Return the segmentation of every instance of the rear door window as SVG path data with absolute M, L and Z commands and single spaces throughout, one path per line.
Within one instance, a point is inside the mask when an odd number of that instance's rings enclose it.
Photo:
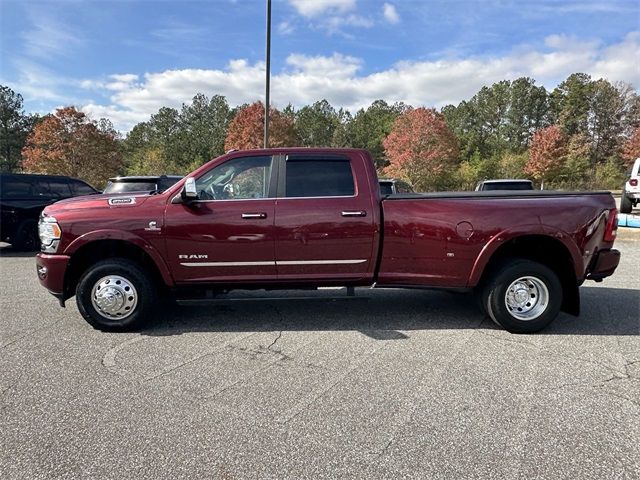
M 303 159 L 293 158 L 287 159 L 286 167 L 285 196 L 294 198 L 307 197 L 326 197 L 353 196 L 355 192 L 353 175 L 350 163 L 347 158 L 313 159 Z
M 49 180 L 49 185 L 50 191 L 53 197 L 68 198 L 72 195 L 68 182 L 64 180 L 58 179 Z
M 35 179 L 32 184 L 32 191 L 34 195 L 43 198 L 55 198 L 55 195 L 52 194 L 50 190 L 49 183 L 47 180 Z

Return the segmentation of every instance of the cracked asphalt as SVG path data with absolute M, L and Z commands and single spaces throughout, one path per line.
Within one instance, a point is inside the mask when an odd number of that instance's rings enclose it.
M 511 335 L 481 316 L 468 296 L 435 291 L 358 289 L 356 298 L 346 298 L 343 289 L 291 293 L 295 298 L 244 302 L 225 300 L 213 305 L 165 309 L 143 333 L 111 334 L 95 331 L 81 319 L 73 300 L 63 309 L 37 283 L 33 257 L 0 246 L 0 476 L 4 479 L 68 478 L 72 479 L 247 478 L 493 478 L 640 479 L 640 231 L 623 230 L 616 245 L 623 255 L 619 272 L 599 285 L 588 281 L 582 289 L 583 313 L 577 318 L 562 314 L 550 328 L 537 335 Z

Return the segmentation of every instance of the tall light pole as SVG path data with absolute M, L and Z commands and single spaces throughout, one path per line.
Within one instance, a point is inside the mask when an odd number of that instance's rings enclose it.
M 271 0 L 267 0 L 266 23 L 266 68 L 265 91 L 265 102 L 264 125 L 264 148 L 268 148 L 269 144 L 269 122 L 270 100 L 270 61 L 271 27 Z

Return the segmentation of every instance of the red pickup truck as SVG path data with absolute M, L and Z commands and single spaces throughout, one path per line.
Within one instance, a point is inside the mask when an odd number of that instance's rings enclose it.
M 105 330 L 135 329 L 148 319 L 159 302 L 170 294 L 195 298 L 233 289 L 289 289 L 328 286 L 359 286 L 423 288 L 475 291 L 483 310 L 496 322 L 511 332 L 533 332 L 544 328 L 562 310 L 579 315 L 579 287 L 586 278 L 599 281 L 615 272 L 621 254 L 612 248 L 617 228 L 617 210 L 610 192 L 561 193 L 546 191 L 502 191 L 389 195 L 382 198 L 372 158 L 365 150 L 285 148 L 231 152 L 213 160 L 162 193 L 149 195 L 96 195 L 57 202 L 44 210 L 39 225 L 42 248 L 36 259 L 38 279 L 62 304 L 75 294 L 79 311 L 92 326 Z

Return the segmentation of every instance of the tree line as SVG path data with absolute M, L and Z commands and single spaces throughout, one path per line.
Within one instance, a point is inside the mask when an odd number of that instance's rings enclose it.
M 630 85 L 591 78 L 588 74 L 575 73 L 551 91 L 525 77 L 510 81 L 504 80 L 482 88 L 472 98 L 439 110 L 377 100 L 354 113 L 335 108 L 325 99 L 297 109 L 290 105 L 280 110 L 270 109 L 270 146 L 343 147 L 364 148 L 370 150 L 380 174 L 408 180 L 417 191 L 452 189 L 472 189 L 478 181 L 491 178 L 529 178 L 548 188 L 576 189 L 621 188 L 628 167 L 640 153 L 640 98 Z M 42 117 L 24 112 L 22 96 L 5 86 L 0 86 L 0 166 L 1 170 L 63 174 L 83 179 L 101 187 L 109 177 L 119 175 L 185 174 L 230 149 L 260 148 L 263 143 L 264 106 L 259 102 L 231 108 L 224 96 L 198 94 L 179 108 L 162 107 L 146 121 L 136 125 L 122 137 L 107 119 L 93 120 L 74 107 L 65 107 Z

